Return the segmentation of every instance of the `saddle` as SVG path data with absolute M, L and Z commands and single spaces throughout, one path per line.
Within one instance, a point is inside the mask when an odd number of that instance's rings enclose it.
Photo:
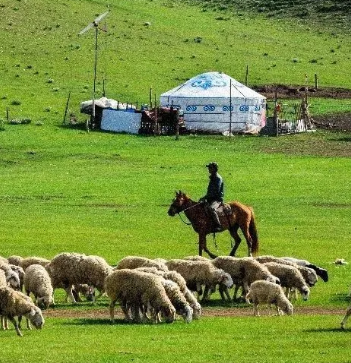
M 227 216 L 232 214 L 232 210 L 229 204 L 227 203 L 221 203 L 217 209 L 216 210 L 218 216 Z

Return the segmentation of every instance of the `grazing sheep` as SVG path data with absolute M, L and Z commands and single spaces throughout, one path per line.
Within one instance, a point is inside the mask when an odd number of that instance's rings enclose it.
M 27 326 L 30 330 L 30 326 L 29 321 L 33 324 L 35 328 L 40 329 L 44 326 L 44 319 L 41 312 L 40 308 L 35 305 L 27 296 L 20 292 L 12 289 L 8 287 L 0 287 L 0 310 L 2 317 L 2 324 L 4 324 L 4 319 L 9 319 L 13 324 L 15 328 L 16 332 L 18 336 L 22 336 L 22 333 L 20 329 L 20 324 L 23 315 L 27 318 Z M 3 328 L 7 329 L 7 322 Z M 16 315 L 18 318 L 18 323 L 15 319 Z
M 24 272 L 26 269 L 26 268 L 33 264 L 37 264 L 41 265 L 45 267 L 51 261 L 45 258 L 34 256 L 31 257 L 28 257 L 24 258 L 20 261 L 19 266 L 23 268 Z
M 236 300 L 237 296 L 238 289 L 241 287 L 243 291 L 243 296 L 245 297 L 249 289 L 249 287 L 254 281 L 259 280 L 265 280 L 269 281 L 273 283 L 279 283 L 279 279 L 270 272 L 265 266 L 261 264 L 251 257 L 238 258 L 230 256 L 220 256 L 212 260 L 213 265 L 229 273 L 233 280 L 233 282 L 236 286 L 233 296 L 233 300 Z M 230 300 L 229 292 L 225 290 L 220 290 L 221 296 L 223 300 L 225 300 L 224 296 L 227 296 L 227 299 Z
M 300 266 L 302 266 L 310 268 L 314 270 L 315 270 L 316 274 L 321 277 L 321 279 L 325 282 L 327 282 L 329 278 L 327 270 L 316 265 L 306 260 L 289 257 L 282 257 L 282 259 L 292 262 Z
M 135 256 L 127 256 L 120 260 L 117 265 L 116 269 L 134 269 L 140 267 L 154 267 L 160 270 L 164 271 L 168 271 L 167 267 L 165 265 L 162 261 L 158 260 L 153 260 L 145 257 Z
M 50 276 L 45 268 L 41 265 L 37 264 L 34 264 L 27 267 L 25 274 L 24 281 L 24 287 L 25 291 L 28 296 L 32 293 L 35 298 L 34 302 L 42 309 L 48 308 L 48 306 L 54 303 L 53 293 L 53 289 Z
M 178 284 L 171 280 L 163 279 L 162 283 L 169 298 L 176 311 L 177 314 L 181 315 L 186 323 L 191 323 L 193 316 L 193 310 L 188 302 L 185 297 L 183 293 L 182 293 Z
M 106 293 L 110 299 L 110 319 L 112 324 L 114 321 L 114 307 L 117 301 L 120 303 L 123 312 L 127 321 L 133 319 L 139 321 L 139 312 L 141 309 L 146 317 L 146 307 L 150 306 L 153 310 L 153 321 L 158 322 L 159 312 L 164 316 L 167 323 L 174 322 L 176 311 L 167 294 L 159 276 L 133 269 L 115 269 L 105 280 L 105 287 Z M 134 313 L 131 318 L 129 311 L 130 307 Z
M 77 302 L 82 302 L 82 300 L 81 296 L 85 296 L 83 297 L 88 301 L 95 301 L 95 290 L 94 286 L 91 286 L 87 284 L 77 284 L 72 286 L 72 293 L 74 297 Z M 68 298 L 68 296 L 65 297 Z
M 293 315 L 293 306 L 289 300 L 287 299 L 281 286 L 277 284 L 267 281 L 261 280 L 257 280 L 250 285 L 249 291 L 246 296 L 246 300 L 251 300 L 254 306 L 254 315 L 259 317 L 258 305 L 264 303 L 269 305 L 274 304 L 277 310 L 277 314 L 279 315 L 283 312 L 288 315 Z
M 291 289 L 297 289 L 301 293 L 303 300 L 307 300 L 309 296 L 310 290 L 305 281 L 302 275 L 299 270 L 295 267 L 281 264 L 273 262 L 268 262 L 264 264 L 272 274 L 278 277 L 280 281 L 282 287 L 287 287 L 287 296 L 289 297 Z
M 280 258 L 272 256 L 266 255 L 268 256 L 259 256 L 255 258 L 255 259 L 261 263 L 274 262 L 286 265 L 293 266 L 299 269 L 307 284 L 311 287 L 315 285 L 318 280 L 318 278 L 317 274 L 315 270 L 302 264 L 298 264 L 293 261 L 303 261 L 291 258 Z
M 104 293 L 104 283 L 105 279 L 113 270 L 102 257 L 75 253 L 60 253 L 53 258 L 46 268 L 51 278 L 53 289 L 60 288 L 64 288 L 67 294 L 73 303 L 77 303 L 72 292 L 72 286 L 79 284 L 87 284 L 96 288 L 100 292 L 98 298 Z
M 16 272 L 12 270 L 10 265 L 7 263 L 0 263 L 0 269 L 4 271 L 6 276 L 6 279 L 10 287 L 11 287 L 16 290 L 20 289 L 21 285 L 21 282 L 19 276 Z
M 351 306 L 349 306 L 346 311 L 345 315 L 342 321 L 341 322 L 341 329 L 345 329 L 345 326 L 348 319 L 351 314 Z
M 13 264 L 9 264 L 10 267 L 12 271 L 13 271 L 18 275 L 20 282 L 19 290 L 21 291 L 23 290 L 24 278 L 25 273 L 22 267 Z
M 224 286 L 229 289 L 233 285 L 233 281 L 229 274 L 222 270 L 212 265 L 211 261 L 174 259 L 167 261 L 166 265 L 169 270 L 174 270 L 181 274 L 185 280 L 187 285 L 190 290 L 197 291 L 200 296 L 202 292 L 202 286 L 205 286 L 205 290 L 201 301 L 208 299 L 210 290 L 214 290 L 216 285 Z
M 186 282 L 182 276 L 175 271 L 169 271 L 165 272 L 158 269 L 154 267 L 141 267 L 136 269 L 136 270 L 154 274 L 160 276 L 164 279 L 163 284 L 165 288 L 166 292 L 172 303 L 176 309 L 177 313 L 182 316 L 186 322 L 191 322 L 193 316 L 194 314 L 194 318 L 198 318 L 201 314 L 201 305 L 197 301 L 195 297 L 187 287 Z

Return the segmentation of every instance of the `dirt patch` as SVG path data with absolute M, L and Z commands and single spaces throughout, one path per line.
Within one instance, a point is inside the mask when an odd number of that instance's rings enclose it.
M 49 309 L 44 312 L 45 318 L 50 318 L 79 319 L 83 318 L 88 319 L 109 319 L 109 307 L 102 308 L 100 307 L 92 310 L 64 309 Z M 204 317 L 234 317 L 253 316 L 253 308 L 248 306 L 246 307 L 227 307 L 229 308 L 204 307 L 202 315 Z M 328 309 L 320 307 L 297 307 L 293 310 L 295 315 L 333 315 L 344 316 L 346 309 Z M 115 313 L 115 319 L 123 319 L 123 315 L 117 306 Z M 261 315 L 269 315 L 269 310 L 262 306 L 261 311 Z

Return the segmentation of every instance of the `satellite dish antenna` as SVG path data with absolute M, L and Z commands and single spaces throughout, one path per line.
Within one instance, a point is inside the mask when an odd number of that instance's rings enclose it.
M 108 15 L 109 11 L 106 11 L 106 12 L 100 15 L 92 22 L 79 32 L 78 35 L 81 35 L 88 31 L 92 28 L 95 28 L 95 52 L 94 71 L 93 92 L 92 113 L 92 122 L 96 121 L 95 120 L 95 104 L 96 82 L 97 69 L 98 49 L 98 31 L 100 30 L 107 31 L 104 29 L 99 28 L 99 23 Z

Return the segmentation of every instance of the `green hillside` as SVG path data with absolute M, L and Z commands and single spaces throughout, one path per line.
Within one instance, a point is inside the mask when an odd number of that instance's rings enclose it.
M 0 25 L 0 72 L 1 76 L 0 105 L 0 117 L 5 118 L 7 108 L 11 118 L 30 118 L 38 122 L 61 122 L 68 95 L 71 91 L 70 107 L 76 112 L 81 101 L 92 98 L 95 41 L 94 29 L 78 37 L 79 32 L 98 15 L 106 11 L 108 4 L 110 13 L 101 25 L 108 32 L 100 31 L 98 38 L 97 96 L 101 96 L 104 88 L 108 97 L 131 103 L 149 103 L 149 92 L 152 87 L 152 96 L 156 101 L 161 93 L 198 74 L 207 71 L 223 71 L 241 82 L 245 82 L 245 70 L 249 69 L 248 83 L 252 86 L 276 83 L 299 85 L 313 82 L 314 74 L 318 75 L 321 87 L 351 87 L 351 79 L 347 76 L 350 64 L 351 36 L 347 33 L 332 31 L 328 26 L 316 28 L 303 23 L 264 16 L 259 11 L 259 2 L 255 2 L 255 12 L 234 11 L 224 6 L 214 11 L 199 3 L 195 6 L 178 1 L 146 0 L 97 1 L 65 0 L 50 1 L 46 0 L 3 0 L 0 5 L 0 15 L 4 20 Z M 244 3 L 249 9 L 249 1 Z
M 294 21 L 298 20 L 314 26 L 326 27 L 326 26 L 349 32 L 350 16 L 350 0 L 344 0 L 339 1 L 331 0 L 327 1 L 311 0 L 263 0 L 265 1 L 257 0 L 189 0 L 189 3 L 193 3 L 201 6 L 205 9 L 207 8 L 227 11 L 244 12 L 255 12 L 271 18 L 281 18 L 288 19 L 290 18 Z

